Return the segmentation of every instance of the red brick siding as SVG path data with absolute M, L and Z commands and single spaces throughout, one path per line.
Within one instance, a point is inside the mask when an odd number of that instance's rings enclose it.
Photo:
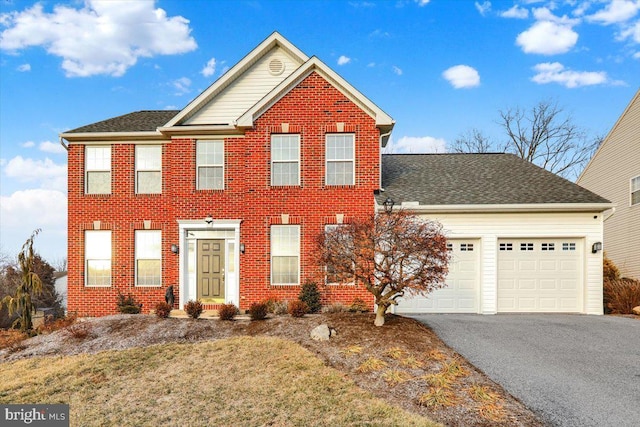
M 225 138 L 225 189 L 221 191 L 197 191 L 195 176 L 195 139 L 174 139 L 163 147 L 163 192 L 159 195 L 135 195 L 134 144 L 113 144 L 112 149 L 112 194 L 106 196 L 84 195 L 83 180 L 84 145 L 71 145 L 69 153 L 69 278 L 68 301 L 69 309 L 83 315 L 104 315 L 116 312 L 115 300 L 118 292 L 131 293 L 143 304 L 145 313 L 157 302 L 163 300 L 166 286 L 173 284 L 178 304 L 178 256 L 170 252 L 170 245 L 180 243 L 177 220 L 200 219 L 210 215 L 215 219 L 242 219 L 240 243 L 245 245 L 245 253 L 240 255 L 240 308 L 248 308 L 250 304 L 271 297 L 291 300 L 297 298 L 300 286 L 270 286 L 270 225 L 280 223 L 280 214 L 290 214 L 290 223 L 300 224 L 301 233 L 301 283 L 310 280 L 323 281 L 323 275 L 313 256 L 315 239 L 327 223 L 334 223 L 336 214 L 344 214 L 346 218 L 361 218 L 372 214 L 374 206 L 373 193 L 379 186 L 379 132 L 373 119 L 316 73 L 312 73 L 261 116 L 243 138 Z M 84 229 L 91 228 L 94 220 L 100 220 L 112 230 L 112 286 L 108 288 L 85 288 L 84 283 Z M 159 288 L 135 288 L 134 283 L 134 229 L 143 227 L 143 220 L 151 220 L 153 229 L 162 229 L 163 286 Z M 301 144 L 301 185 L 297 187 L 270 187 L 270 134 L 281 130 L 281 123 L 289 123 L 289 132 L 299 133 Z M 354 186 L 325 187 L 325 134 L 336 131 L 337 122 L 346 124 L 344 130 L 355 134 L 356 156 L 356 181 Z M 372 296 L 361 286 L 321 287 L 324 303 L 339 302 L 348 304 L 356 297 L 372 302 Z

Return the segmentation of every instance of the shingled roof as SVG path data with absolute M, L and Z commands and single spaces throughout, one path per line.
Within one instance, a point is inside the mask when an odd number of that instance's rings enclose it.
M 177 114 L 180 110 L 144 110 L 130 113 L 87 125 L 65 132 L 66 133 L 98 133 L 109 132 L 137 132 L 154 131 L 159 127 L 163 126 Z
M 417 202 L 421 205 L 503 205 L 526 204 L 569 204 L 574 203 L 597 204 L 610 202 L 590 191 L 526 161 L 512 154 L 394 154 L 382 156 L 382 185 L 385 191 L 376 196 L 379 205 L 389 196 L 397 203 L 408 202 Z

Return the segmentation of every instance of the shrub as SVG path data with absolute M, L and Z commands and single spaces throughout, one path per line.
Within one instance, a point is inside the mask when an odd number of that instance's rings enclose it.
M 346 306 L 340 303 L 335 303 L 327 306 L 323 306 L 322 311 L 324 313 L 340 313 L 347 312 L 348 310 Z
M 605 254 L 603 260 L 603 280 L 616 280 L 620 279 L 620 274 L 619 270 L 615 264 Z
M 249 313 L 251 320 L 262 320 L 266 318 L 268 311 L 268 305 L 264 302 L 259 303 L 253 303 L 249 309 Z
M 168 318 L 172 309 L 171 305 L 163 301 L 156 303 L 155 307 L 155 313 L 157 317 L 162 318 Z
M 637 306 L 640 306 L 640 281 L 636 280 L 623 278 L 618 280 L 604 280 L 603 295 L 605 313 L 610 314 L 632 314 L 632 309 Z
M 289 303 L 288 310 L 289 314 L 293 317 L 303 317 L 307 312 L 308 314 L 309 309 L 308 305 L 304 302 L 299 300 L 294 300 Z
M 77 321 L 77 313 L 73 312 L 75 313 L 70 313 L 63 317 L 55 320 L 51 322 L 45 322 L 42 326 L 38 328 L 38 333 L 42 333 L 47 334 L 67 327 L 73 324 Z
M 320 293 L 318 289 L 318 285 L 314 282 L 305 282 L 302 287 L 299 296 L 299 300 L 305 302 L 309 308 L 309 313 L 316 313 L 320 311 L 322 307 L 321 302 L 321 297 Z
M 78 322 L 73 324 L 66 328 L 67 333 L 72 337 L 76 339 L 82 340 L 86 338 L 91 334 L 92 330 L 92 325 L 87 322 Z
M 352 302 L 349 308 L 350 313 L 351 312 L 356 312 L 365 313 L 369 311 L 368 305 L 360 298 L 355 298 Z
M 185 312 L 192 318 L 194 319 L 198 319 L 202 313 L 203 311 L 203 307 L 202 303 L 198 300 L 190 300 L 185 304 L 184 308 Z
M 222 320 L 233 320 L 234 318 L 238 313 L 238 309 L 234 304 L 230 303 L 231 304 L 224 304 L 220 307 L 218 311 L 219 313 L 219 318 Z
M 117 307 L 119 312 L 123 314 L 139 314 L 142 309 L 142 304 L 137 302 L 134 297 L 130 293 L 126 296 L 119 292 L 117 299 Z

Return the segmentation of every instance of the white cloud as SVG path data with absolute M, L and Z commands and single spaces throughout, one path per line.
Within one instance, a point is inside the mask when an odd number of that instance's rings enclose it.
M 400 76 L 401 75 L 403 74 L 403 70 L 400 68 L 394 65 L 393 67 L 392 65 L 392 69 L 395 74 Z
M 481 4 L 477 2 L 474 3 L 476 8 L 481 15 L 484 16 L 491 10 L 491 4 L 489 1 L 485 1 Z
M 418 137 L 403 136 L 397 141 L 392 138 L 385 150 L 386 153 L 442 153 L 446 152 L 446 141 L 441 138 L 435 138 L 430 136 Z
M 38 227 L 51 226 L 51 225 L 65 227 L 66 223 L 67 209 L 67 197 L 63 192 L 55 190 L 39 189 L 18 190 L 9 196 L 0 196 L 0 219 L 2 223 L 2 230 L 11 227 L 20 227 L 25 230 L 25 233 Z
M 54 189 L 62 191 L 66 191 L 67 185 L 67 164 L 57 164 L 48 158 L 41 160 L 35 160 L 31 158 L 24 158 L 21 156 L 16 156 L 7 162 L 4 166 L 4 172 L 7 177 L 14 178 L 21 182 L 34 182 L 39 183 L 39 186 L 46 189 Z
M 206 64 L 202 70 L 201 69 L 201 74 L 205 77 L 209 77 L 213 75 L 215 73 L 216 65 L 216 60 L 215 58 L 211 58 Z
M 31 71 L 31 65 L 27 63 L 25 64 L 23 64 L 17 67 L 17 70 L 21 72 L 27 72 Z
M 506 18 L 524 19 L 528 18 L 529 14 L 529 13 L 528 9 L 519 7 L 518 5 L 514 5 L 514 6 L 507 10 L 500 13 L 500 16 Z
M 415 0 L 417 4 L 421 7 L 425 6 L 426 5 L 431 1 L 429 0 Z
M 376 63 L 374 62 L 369 62 L 371 63 L 367 64 L 367 67 L 371 68 L 376 66 Z
M 533 67 L 536 73 L 531 80 L 539 84 L 557 83 L 568 88 L 574 88 L 584 86 L 596 85 L 608 83 L 609 80 L 606 72 L 597 72 L 575 71 L 566 68 L 558 62 L 552 63 L 540 63 Z
M 599 23 L 606 25 L 625 22 L 634 17 L 640 9 L 640 1 L 634 0 L 613 0 L 602 9 L 592 15 L 586 17 L 587 21 Z
M 21 12 L 16 11 L 1 15 L 2 23 L 8 28 L 0 34 L 0 49 L 13 52 L 36 46 L 43 47 L 50 54 L 62 58 L 62 67 L 68 77 L 84 77 L 102 74 L 114 76 L 121 76 L 142 57 L 151 57 L 155 55 L 169 55 L 190 52 L 198 46 L 190 34 L 189 21 L 181 16 L 168 17 L 163 9 L 155 8 L 155 1 L 112 1 L 86 0 L 82 9 L 59 5 L 55 6 L 52 13 L 46 13 L 41 3 Z
M 174 80 L 171 84 L 174 88 L 176 91 L 175 95 L 180 96 L 190 92 L 191 91 L 190 87 L 191 83 L 192 83 L 190 79 L 186 77 L 181 77 L 181 78 Z
M 32 141 L 27 141 L 19 145 L 24 148 L 30 148 L 35 146 L 35 143 Z
M 44 141 L 39 144 L 39 150 L 45 152 L 56 154 L 66 154 L 67 152 L 65 148 L 59 143 L 55 143 L 50 141 Z
M 443 76 L 455 89 L 476 87 L 480 85 L 480 76 L 475 68 L 465 65 L 457 65 L 445 70 L 442 74 Z
M 341 55 L 338 59 L 337 64 L 341 66 L 342 65 L 348 64 L 351 60 L 352 59 L 344 55 Z
M 638 52 L 637 52 L 633 54 L 633 58 L 636 59 L 640 60 L 640 51 Z
M 568 52 L 577 42 L 578 38 L 578 34 L 569 26 L 550 21 L 539 21 L 527 30 L 521 33 L 517 37 L 516 42 L 522 49 L 526 53 L 549 55 L 559 54 Z
M 634 43 L 640 43 L 640 20 L 628 27 L 621 31 L 617 38 L 620 40 L 625 40 L 631 38 Z

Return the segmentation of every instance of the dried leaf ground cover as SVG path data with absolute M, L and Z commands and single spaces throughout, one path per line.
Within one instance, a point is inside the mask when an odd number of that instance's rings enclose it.
M 152 394 L 141 393 L 140 400 L 129 399 L 128 413 L 131 417 L 166 406 L 171 413 L 155 421 L 174 423 L 175 409 L 196 406 L 202 411 L 217 412 L 220 405 L 230 405 L 231 414 L 255 407 L 265 417 L 254 420 L 234 419 L 233 424 L 256 425 L 304 425 L 286 415 L 290 412 L 288 405 L 298 401 L 309 402 L 310 408 L 318 407 L 330 412 L 319 415 L 306 407 L 300 412 L 310 414 L 305 425 L 320 425 L 328 416 L 347 417 L 333 420 L 332 425 L 422 425 L 406 417 L 380 424 L 370 418 L 350 419 L 350 409 L 358 407 L 354 402 L 345 409 L 338 405 L 343 399 L 342 385 L 314 388 L 311 395 L 294 393 L 288 386 L 298 375 L 316 378 L 324 368 L 335 368 L 343 379 L 355 383 L 359 388 L 402 410 L 452 426 L 542 426 L 534 414 L 445 346 L 433 332 L 415 320 L 389 315 L 385 327 L 374 327 L 372 314 L 335 313 L 307 316 L 298 319 L 287 316 L 271 317 L 263 321 L 236 320 L 231 322 L 216 320 L 162 319 L 144 315 L 119 315 L 76 323 L 87 325 L 35 337 L 0 351 L 0 375 L 6 378 L 15 361 L 21 361 L 21 369 L 75 359 L 50 359 L 49 356 L 80 355 L 81 359 L 98 352 L 160 345 L 146 350 L 135 349 L 143 360 L 149 354 L 165 354 L 170 347 L 175 356 L 150 363 L 146 374 L 121 380 L 120 388 L 135 385 L 143 390 L 151 390 Z M 250 379 L 260 374 L 270 362 L 267 342 L 255 341 L 250 347 L 256 352 L 242 355 L 238 349 L 225 352 L 229 342 L 222 339 L 243 336 L 255 337 L 277 337 L 302 346 L 321 361 L 320 366 L 302 369 L 299 360 L 307 358 L 297 354 L 294 346 L 280 352 L 284 365 L 269 376 L 275 379 L 275 391 L 266 392 Z M 83 374 L 80 368 L 74 368 L 53 376 L 63 383 L 77 380 L 79 374 L 87 383 L 110 384 L 114 376 L 103 371 Z M 327 342 L 315 342 L 308 337 L 311 329 L 324 322 L 337 330 L 338 335 Z M 81 401 L 103 402 L 95 407 L 121 404 L 122 400 L 111 392 L 101 395 L 89 389 Z M 225 360 L 226 375 L 204 378 L 200 367 L 208 363 L 213 370 L 219 360 Z M 219 354 L 203 351 L 198 347 L 174 345 L 210 341 L 222 346 Z M 0 386 L 0 402 L 13 402 L 17 393 L 3 382 Z M 108 352 L 97 355 L 106 359 L 131 358 L 127 352 Z M 188 399 L 184 405 L 175 405 L 176 389 Z M 271 400 L 253 400 L 262 394 L 276 395 L 279 406 Z M 220 385 L 227 382 L 237 384 L 238 388 L 227 391 Z M 185 419 L 181 425 L 199 425 L 196 419 Z M 182 375 L 172 380 L 170 374 L 179 369 Z M 192 380 L 184 382 L 183 377 L 196 371 Z M 317 398 L 327 398 L 329 403 L 315 402 Z M 62 392 L 54 387 L 54 395 L 64 396 Z M 377 414 L 392 413 L 387 409 L 380 409 Z M 216 419 L 218 425 L 227 423 L 226 419 Z M 190 353 L 201 356 L 192 360 Z M 73 394 L 67 398 L 74 405 Z M 173 390 L 168 394 L 162 394 L 163 390 Z M 250 373 L 242 371 L 245 364 Z

